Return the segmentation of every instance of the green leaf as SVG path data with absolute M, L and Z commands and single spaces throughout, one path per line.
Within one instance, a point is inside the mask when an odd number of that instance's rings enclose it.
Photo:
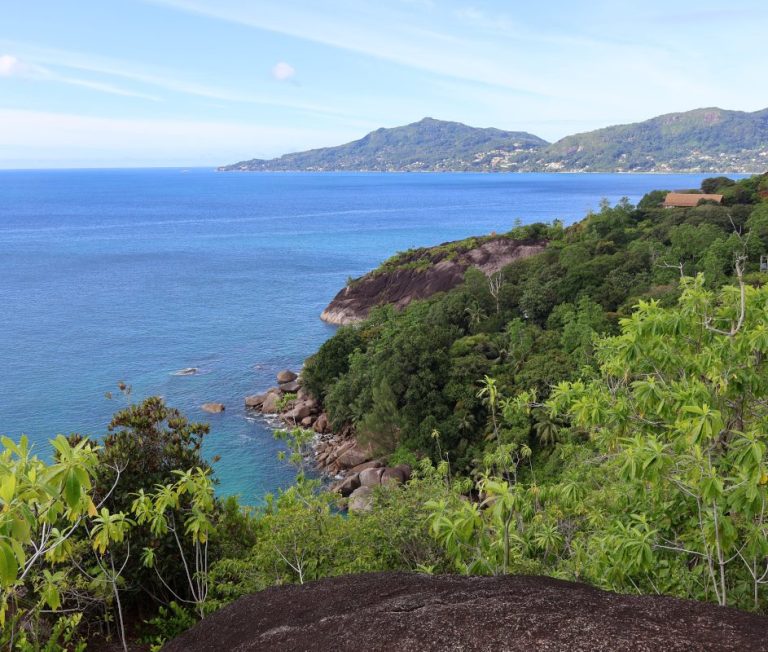
M 78 506 L 80 499 L 82 486 L 74 470 L 70 470 L 67 474 L 65 482 L 65 501 L 70 509 L 74 509 Z
M 17 580 L 18 566 L 16 557 L 10 545 L 5 541 L 0 540 L 0 584 L 6 587 L 10 586 Z
M 5 504 L 9 504 L 13 499 L 16 487 L 16 478 L 13 473 L 9 473 L 0 480 L 0 499 L 2 499 Z

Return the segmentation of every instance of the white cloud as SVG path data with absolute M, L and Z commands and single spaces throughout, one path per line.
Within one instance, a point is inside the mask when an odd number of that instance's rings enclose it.
M 11 55 L 5 54 L 0 57 L 0 77 L 9 77 L 16 74 L 20 71 L 21 64 L 17 57 Z
M 33 64 L 14 55 L 6 54 L 0 55 L 0 77 L 40 78 L 52 74 L 44 68 Z
M 286 81 L 294 78 L 296 72 L 294 67 L 285 62 L 281 61 L 276 64 L 272 69 L 272 74 L 273 78 L 279 81 Z

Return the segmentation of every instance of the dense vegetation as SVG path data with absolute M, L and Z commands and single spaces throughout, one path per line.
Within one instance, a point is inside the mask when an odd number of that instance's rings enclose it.
M 142 638 L 157 645 L 240 595 L 274 585 L 371 570 L 480 573 L 532 572 L 579 580 L 623 592 L 675 594 L 760 611 L 768 607 L 768 403 L 768 287 L 755 265 L 768 246 L 768 175 L 734 183 L 726 179 L 705 180 L 706 188 L 727 193 L 729 206 L 659 209 L 664 193 L 651 193 L 637 205 L 606 206 L 572 227 L 539 224 L 515 229 L 515 236 L 549 238 L 550 246 L 540 255 L 516 262 L 491 279 L 470 271 L 463 286 L 397 313 L 384 307 L 359 326 L 341 328 L 305 366 L 305 380 L 338 425 L 348 423 L 392 459 L 411 461 L 416 471 L 408 485 L 377 487 L 372 512 L 344 515 L 337 510 L 337 498 L 300 474 L 296 485 L 254 511 L 214 498 L 212 472 L 199 450 L 207 430 L 154 397 L 118 411 L 100 443 L 77 436 L 53 440 L 54 456 L 48 464 L 32 454 L 26 441 L 2 440 L 0 463 L 0 646 L 14 650 L 74 649 L 83 643 Z M 283 433 L 297 465 L 311 432 Z
M 591 172 L 708 171 L 753 172 L 764 167 L 768 158 L 768 109 L 751 113 L 708 108 L 659 116 L 639 123 L 619 125 L 568 136 L 552 144 L 528 133 L 474 128 L 458 123 L 426 118 L 416 123 L 389 129 L 379 129 L 358 140 L 343 145 L 290 154 L 271 160 L 254 159 L 222 167 L 221 170 L 268 170 L 273 171 L 316 170 L 421 171 L 587 171 Z
M 593 334 L 616 333 L 619 318 L 629 315 L 638 300 L 656 298 L 669 307 L 679 296 L 678 277 L 704 273 L 708 287 L 717 287 L 732 278 L 735 254 L 747 250 L 747 274 L 756 271 L 760 253 L 768 250 L 768 241 L 763 224 L 768 216 L 768 205 L 755 203 L 768 186 L 765 175 L 738 182 L 722 181 L 723 191 L 743 201 L 729 206 L 704 205 L 691 209 L 660 209 L 663 192 L 650 193 L 636 208 L 623 201 L 614 207 L 606 206 L 569 229 L 539 224 L 516 228 L 514 237 L 548 239 L 550 244 L 543 254 L 517 261 L 490 279 L 475 270 L 468 270 L 463 287 L 414 305 L 399 313 L 387 307 L 376 310 L 363 325 L 342 327 L 307 363 L 304 376 L 310 390 L 322 399 L 336 428 L 348 422 L 386 450 L 375 434 L 396 432 L 399 445 L 418 454 L 437 455 L 432 433 L 437 430 L 457 472 L 468 472 L 482 455 L 489 437 L 495 438 L 495 425 L 486 422 L 487 397 L 478 394 L 477 381 L 491 375 L 500 394 L 509 396 L 518 388 L 536 389 L 542 397 L 558 381 L 577 377 L 584 365 L 593 362 Z M 546 428 L 546 415 L 538 411 L 531 422 L 507 427 L 523 438 L 531 429 Z

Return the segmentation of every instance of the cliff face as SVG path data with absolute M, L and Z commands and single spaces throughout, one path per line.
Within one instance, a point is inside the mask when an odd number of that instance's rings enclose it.
M 448 243 L 429 249 L 421 249 L 398 256 L 397 260 L 359 278 L 340 291 L 322 313 L 320 318 L 328 323 L 339 325 L 354 323 L 365 319 L 372 308 L 380 305 L 391 304 L 400 310 L 412 301 L 427 298 L 434 294 L 452 289 L 462 282 L 465 271 L 473 266 L 489 276 L 516 260 L 534 255 L 544 250 L 547 243 L 540 241 L 521 241 L 499 236 L 477 241 L 475 246 L 462 247 L 460 243 Z
M 580 584 L 541 577 L 507 575 L 495 577 L 437 576 L 399 573 L 380 573 L 337 577 L 300 585 L 276 587 L 244 597 L 208 617 L 165 646 L 164 652 L 331 650 L 339 651 L 386 650 L 408 652 L 505 650 L 509 652 L 560 651 L 584 652 L 630 650 L 639 652 L 672 651 L 678 652 L 766 650 L 766 617 L 699 602 L 659 596 L 619 595 Z

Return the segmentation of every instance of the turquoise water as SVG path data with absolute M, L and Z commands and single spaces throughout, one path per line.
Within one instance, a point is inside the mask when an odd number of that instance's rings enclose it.
M 211 422 L 205 454 L 222 456 L 216 467 L 222 494 L 239 494 L 246 503 L 258 503 L 264 493 L 291 483 L 293 471 L 275 458 L 279 448 L 265 422 L 245 417 L 243 397 L 272 385 L 277 370 L 297 367 L 334 331 L 317 317 L 349 276 L 358 276 L 398 250 L 511 228 L 516 220 L 527 222 L 560 218 L 569 223 L 597 207 L 601 198 L 635 200 L 654 188 L 674 189 L 698 186 L 702 175 L 268 174 L 224 174 L 206 170 L 153 170 L 3 171 L 0 181 L 0 432 L 16 437 L 26 432 L 44 453 L 46 440 L 59 432 L 79 432 L 100 437 L 120 401 L 104 399 L 120 379 L 132 385 L 135 399 L 159 393 L 194 419 Z M 228 409 L 220 415 L 205 414 L 198 406 L 207 401 L 222 401 Z M 202 370 L 195 376 L 172 375 L 186 366 Z

